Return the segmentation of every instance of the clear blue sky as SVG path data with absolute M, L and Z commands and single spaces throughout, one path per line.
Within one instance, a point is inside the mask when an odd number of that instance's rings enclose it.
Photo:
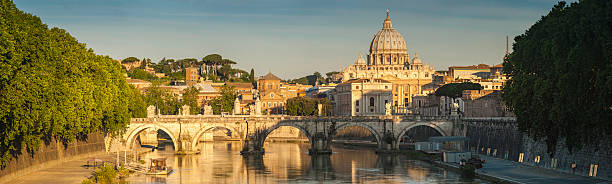
M 255 69 L 257 76 L 271 71 L 283 79 L 300 77 L 318 71 L 324 73 L 337 70 L 354 62 L 360 52 L 366 55 L 372 37 L 382 26 L 386 9 L 390 9 L 393 25 L 404 37 L 411 57 L 416 51 L 423 61 L 439 70 L 446 70 L 450 65 L 499 64 L 505 51 L 505 36 L 509 35 L 510 39 L 522 33 L 550 10 L 557 1 L 549 0 L 508 1 L 504 0 L 443 0 L 351 1 L 316 0 L 310 1 L 276 0 L 245 1 L 229 0 L 29 0 L 16 0 L 17 7 L 42 18 L 44 23 L 67 30 L 81 42 L 85 43 L 97 53 L 120 59 L 130 56 L 151 58 L 156 63 L 162 58 L 200 58 L 214 52 L 238 62 L 237 67 L 246 70 Z

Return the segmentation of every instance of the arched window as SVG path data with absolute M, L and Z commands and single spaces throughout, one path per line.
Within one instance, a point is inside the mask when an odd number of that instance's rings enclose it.
M 374 106 L 374 99 L 372 96 L 370 99 L 370 106 Z

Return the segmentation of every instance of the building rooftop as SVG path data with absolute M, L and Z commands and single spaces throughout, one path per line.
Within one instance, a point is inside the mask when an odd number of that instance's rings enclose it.
M 371 79 L 363 78 L 359 79 L 352 79 L 342 83 L 341 83 L 337 85 L 352 83 L 364 83 L 371 82 Z M 374 81 L 372 82 L 381 83 L 390 83 L 389 81 L 381 79 L 373 79 Z
M 488 69 L 492 67 L 486 64 L 478 64 L 480 65 L 464 66 L 452 66 L 448 68 L 451 69 L 478 69 Z
M 281 80 L 281 79 L 270 72 L 269 73 L 259 79 L 270 80 Z
M 236 88 L 241 88 L 245 89 L 243 88 L 253 89 L 253 84 L 248 82 L 246 83 L 225 83 L 229 86 L 234 86 Z
M 199 83 L 193 86 L 196 87 L 199 91 L 200 92 L 217 92 L 217 90 L 209 84 L 205 84 Z

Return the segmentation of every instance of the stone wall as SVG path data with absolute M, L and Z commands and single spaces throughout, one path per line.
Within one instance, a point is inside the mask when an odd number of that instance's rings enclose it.
M 532 166 L 553 169 L 557 171 L 576 174 L 586 176 L 591 176 L 596 175 L 596 177 L 606 179 L 612 179 L 612 148 L 608 146 L 610 143 L 604 143 L 596 149 L 595 146 L 585 147 L 572 153 L 569 152 L 561 140 L 558 144 L 555 154 L 551 157 L 547 152 L 545 143 L 542 141 L 535 141 L 519 131 L 514 120 L 499 118 L 492 119 L 482 118 L 463 119 L 465 120 L 467 127 L 466 135 L 469 139 L 469 146 L 471 151 L 477 153 L 518 162 Z M 612 140 L 609 137 L 601 140 Z M 598 169 L 595 174 L 595 164 Z
M 22 154 L 17 157 L 12 159 L 4 168 L 0 168 L 0 183 L 5 182 L 34 171 L 38 169 L 57 164 L 75 157 L 88 154 L 101 152 L 105 151 L 104 136 L 98 132 L 94 134 L 89 134 L 87 141 L 76 141 L 66 146 L 65 146 L 60 142 L 53 140 L 48 144 L 42 144 L 38 151 L 32 154 L 28 153 L 24 150 Z
M 466 117 L 511 117 L 515 115 L 512 112 L 508 111 L 501 99 L 501 93 L 498 91 L 497 91 L 475 98 L 462 98 L 464 101 L 464 108 L 463 112 L 464 112 L 463 116 Z

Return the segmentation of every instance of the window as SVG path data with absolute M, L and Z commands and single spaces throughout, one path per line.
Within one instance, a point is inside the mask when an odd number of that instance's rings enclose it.
M 356 89 L 359 89 L 359 86 L 356 86 Z
M 388 86 L 385 86 L 385 89 L 388 89 Z
M 277 102 L 274 102 L 273 105 L 273 107 L 276 107 L 277 106 Z
M 385 102 L 386 105 L 388 102 L 388 100 L 383 101 Z
M 359 100 L 356 100 L 355 102 L 355 106 L 359 106 Z
M 267 103 L 268 107 L 271 107 L 271 102 L 269 102 Z
M 374 98 L 372 97 L 370 97 L 370 106 L 374 106 Z
M 356 112 L 359 112 L 359 108 L 356 108 Z

